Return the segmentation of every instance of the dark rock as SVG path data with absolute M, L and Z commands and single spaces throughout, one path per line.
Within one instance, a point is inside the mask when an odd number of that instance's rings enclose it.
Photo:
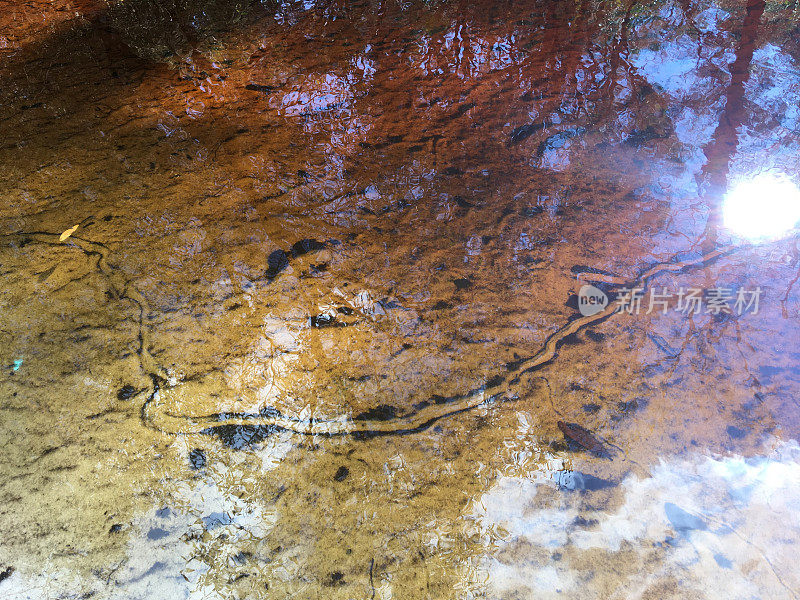
M 473 282 L 466 278 L 460 278 L 453 280 L 453 282 L 457 289 L 460 290 L 466 289 L 472 286 Z
M 278 249 L 269 254 L 267 261 L 268 265 L 268 269 L 265 276 L 269 279 L 273 279 L 283 270 L 288 266 L 289 262 L 287 254 L 282 250 Z
M 0 578 L 0 582 L 1 582 L 10 577 L 13 573 L 15 569 L 11 566 L 4 568 L 0 567 Z
M 368 420 L 387 421 L 397 417 L 397 411 L 396 407 L 389 405 L 379 405 L 355 416 L 353 420 L 364 421 Z
M 291 248 L 291 252 L 294 257 L 303 255 L 309 252 L 322 250 L 326 247 L 326 243 L 313 239 L 303 239 L 293 244 Z
M 345 480 L 349 474 L 349 470 L 344 466 L 340 466 L 333 478 L 335 481 L 340 482 Z
M 122 524 L 117 523 L 112 525 L 109 530 L 109 533 L 117 533 L 121 531 L 122 529 Z

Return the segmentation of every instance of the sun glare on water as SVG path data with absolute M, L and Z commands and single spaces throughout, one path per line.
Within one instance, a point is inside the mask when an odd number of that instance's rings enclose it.
M 794 182 L 784 175 L 764 174 L 738 183 L 726 195 L 723 208 L 724 226 L 735 234 L 754 242 L 759 242 L 780 239 L 793 231 L 800 221 L 800 190 Z

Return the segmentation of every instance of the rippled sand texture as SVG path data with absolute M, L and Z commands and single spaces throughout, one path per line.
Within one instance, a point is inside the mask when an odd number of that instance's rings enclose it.
M 798 252 L 795 239 L 748 247 L 718 225 L 725 187 L 764 170 L 799 172 L 800 40 L 797 3 L 672 2 L 632 3 L 284 3 L 126 0 L 122 3 L 0 0 L 0 444 L 0 596 L 12 598 L 94 597 L 99 598 L 797 598 L 800 582 L 793 564 L 800 527 Z M 696 263 L 716 246 L 732 242 L 735 250 L 700 267 L 656 275 L 650 288 L 762 288 L 759 312 L 686 315 L 673 310 L 611 315 L 561 340 L 556 358 L 528 373 L 519 367 L 576 314 L 575 293 L 589 279 L 613 293 L 659 262 Z M 564 434 L 578 424 L 603 444 L 594 454 Z M 436 417 L 408 432 L 401 423 L 421 411 Z M 307 435 L 307 424 L 322 422 L 330 435 Z M 469 393 L 479 406 L 459 410 Z

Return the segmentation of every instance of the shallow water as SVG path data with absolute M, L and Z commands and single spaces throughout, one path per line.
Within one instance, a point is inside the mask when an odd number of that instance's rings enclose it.
M 796 175 L 800 161 L 800 8 L 794 3 L 664 1 L 638 4 L 388 2 L 259 4 L 239 1 L 6 1 L 0 4 L 0 366 L 0 593 L 9 598 L 797 598 L 800 579 L 792 562 L 800 535 L 799 247 L 792 231 L 779 239 L 749 244 L 723 223 L 725 193 L 761 174 Z M 589 282 L 609 295 L 606 311 L 582 317 L 576 293 Z M 626 288 L 643 287 L 642 310 L 616 311 Z M 706 291 L 700 310 L 685 309 L 689 290 Z M 714 289 L 728 290 L 727 310 L 714 310 Z M 758 305 L 736 302 L 738 291 L 759 291 Z

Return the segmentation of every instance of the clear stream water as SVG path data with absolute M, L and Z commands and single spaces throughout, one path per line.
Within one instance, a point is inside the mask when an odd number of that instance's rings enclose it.
M 725 216 L 732 192 L 751 181 L 740 226 L 791 227 L 798 214 L 781 213 L 782 189 L 794 190 L 800 161 L 800 5 L 793 1 L 507 2 L 249 2 L 245 0 L 0 0 L 0 598 L 142 598 L 371 598 L 780 599 L 800 596 L 796 559 L 800 528 L 800 290 L 800 249 L 793 231 L 751 242 Z M 588 283 L 606 311 L 584 317 Z

